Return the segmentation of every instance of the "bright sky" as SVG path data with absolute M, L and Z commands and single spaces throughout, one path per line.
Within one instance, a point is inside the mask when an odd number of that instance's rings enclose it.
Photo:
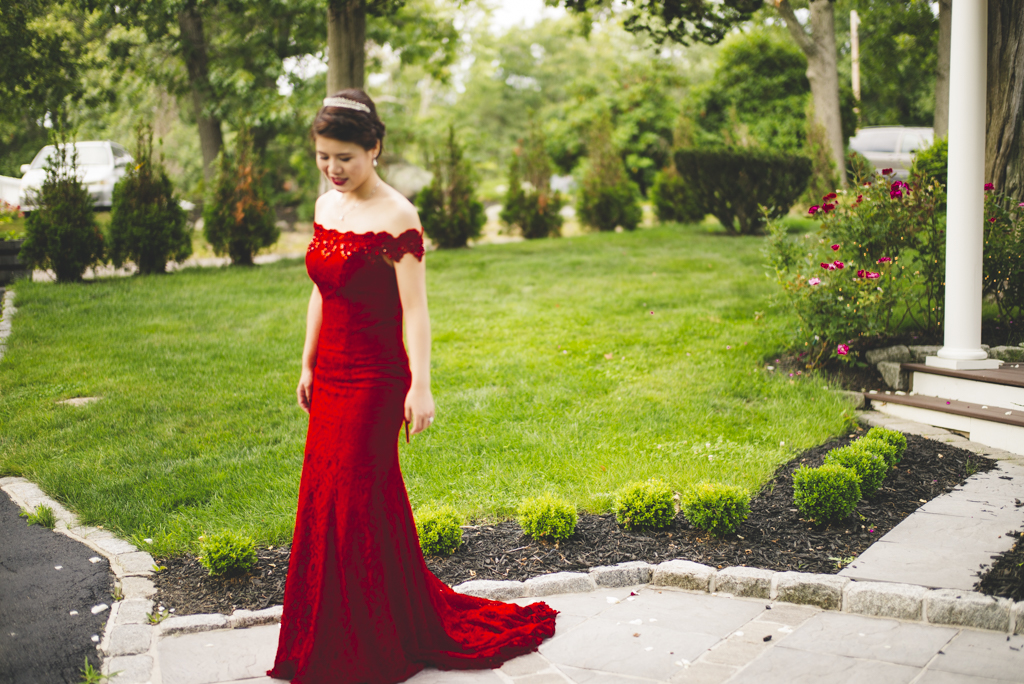
M 495 10 L 493 17 L 494 28 L 499 32 L 503 32 L 510 28 L 524 23 L 528 26 L 532 26 L 543 16 L 559 16 L 565 13 L 563 9 L 546 7 L 543 0 L 494 0 Z

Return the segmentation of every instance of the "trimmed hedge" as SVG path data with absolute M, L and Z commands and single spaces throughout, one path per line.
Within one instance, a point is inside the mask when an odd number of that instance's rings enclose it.
M 795 471 L 793 476 L 794 492 L 794 502 L 803 516 L 817 523 L 823 523 L 841 520 L 847 517 L 852 513 L 861 497 L 858 474 L 853 470 L 836 463 L 830 463 L 817 468 L 802 466 Z
M 881 427 L 872 427 L 862 439 L 878 439 L 896 447 L 897 451 L 895 458 L 889 464 L 893 466 L 899 463 L 907 447 L 907 441 L 905 435 L 899 431 L 891 430 Z
M 258 559 L 253 539 L 234 532 L 223 532 L 201 538 L 198 560 L 211 576 L 232 576 L 246 573 L 255 565 Z
M 518 521 L 525 534 L 536 539 L 543 539 L 557 542 L 568 538 L 574 533 L 578 519 L 577 511 L 573 504 L 557 498 L 550 494 L 546 494 L 540 497 L 524 500 L 520 505 L 518 511 Z
M 717 483 L 701 482 L 683 496 L 682 509 L 687 520 L 695 527 L 718 536 L 735 533 L 749 515 L 749 496 L 741 487 Z
M 630 530 L 647 528 L 656 529 L 670 526 L 675 516 L 675 509 L 671 487 L 662 480 L 649 480 L 645 482 L 629 483 L 620 489 L 615 498 L 614 507 L 617 522 L 625 529 Z
M 459 515 L 455 509 L 448 505 L 435 508 L 427 508 L 414 516 L 421 548 L 425 555 L 448 556 L 455 552 L 461 544 L 462 534 Z
M 649 192 L 649 196 L 659 221 L 672 221 L 682 223 L 698 223 L 704 219 L 705 213 L 701 195 L 695 187 L 682 178 L 674 168 L 670 167 L 658 172 Z
M 812 162 L 807 157 L 757 149 L 739 148 L 713 148 L 709 149 L 680 149 L 675 152 L 676 169 L 684 182 L 697 189 L 707 210 L 718 218 L 727 231 L 736 234 L 750 234 L 758 231 L 761 217 L 759 205 L 767 207 L 772 218 L 783 217 L 803 192 L 812 174 Z
M 881 485 L 890 467 L 883 456 L 876 453 L 871 450 L 872 441 L 865 445 L 862 441 L 858 440 L 845 447 L 828 451 L 824 460 L 826 464 L 835 463 L 853 469 L 860 479 L 861 496 L 866 497 L 873 495 Z

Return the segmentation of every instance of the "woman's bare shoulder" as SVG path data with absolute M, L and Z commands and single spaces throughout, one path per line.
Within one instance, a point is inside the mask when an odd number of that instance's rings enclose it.
M 397 191 L 389 187 L 388 201 L 382 206 L 380 226 L 378 230 L 385 231 L 396 237 L 410 229 L 422 230 L 417 210 L 414 205 Z

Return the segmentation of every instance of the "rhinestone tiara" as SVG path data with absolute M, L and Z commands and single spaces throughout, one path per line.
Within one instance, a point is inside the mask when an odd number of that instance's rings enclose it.
M 328 107 L 334 107 L 347 108 L 370 113 L 370 108 L 366 105 L 357 101 L 342 97 L 328 97 L 323 100 L 323 106 Z

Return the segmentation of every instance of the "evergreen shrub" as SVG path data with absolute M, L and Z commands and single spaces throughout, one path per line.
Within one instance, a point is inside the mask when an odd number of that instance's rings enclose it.
M 722 536 L 733 533 L 740 527 L 749 515 L 749 495 L 740 487 L 718 483 L 701 482 L 687 492 L 682 501 L 682 510 L 687 520 L 695 527 L 717 536 Z
M 680 223 L 696 223 L 702 221 L 705 215 L 704 208 L 700 195 L 693 186 L 683 179 L 674 167 L 668 167 L 657 174 L 650 190 L 649 197 L 655 209 L 659 221 L 672 221 Z
M 794 502 L 801 514 L 818 524 L 842 520 L 852 513 L 861 497 L 859 476 L 853 469 L 834 463 L 830 463 L 817 468 L 800 467 L 793 473 Z
M 463 149 L 456 140 L 454 127 L 450 127 L 447 140 L 441 153 L 434 155 L 428 164 L 433 174 L 432 182 L 417 194 L 415 201 L 425 234 L 442 249 L 465 247 L 469 239 L 478 237 L 486 220 L 483 204 L 475 196 L 475 177 L 469 161 L 464 158 Z
M 590 136 L 587 159 L 578 193 L 577 213 L 582 222 L 601 231 L 611 231 L 620 226 L 625 230 L 634 231 L 642 220 L 641 196 L 638 185 L 629 179 L 625 167 L 612 139 L 612 127 L 610 114 L 598 118 Z
M 888 467 L 892 468 L 896 466 L 900 460 L 902 455 L 899 447 L 876 437 L 863 437 L 855 443 L 872 453 L 884 459 Z
M 210 576 L 233 576 L 247 573 L 258 562 L 254 540 L 250 538 L 237 533 L 228 531 L 207 536 L 200 537 L 200 552 L 198 556 L 199 563 L 209 572 Z
M 525 534 L 536 539 L 542 539 L 556 542 L 569 538 L 574 533 L 578 519 L 577 511 L 574 505 L 568 502 L 557 498 L 550 494 L 546 494 L 539 497 L 524 500 L 519 506 L 517 516 L 518 521 Z
M 280 231 L 275 224 L 275 213 L 266 200 L 266 192 L 263 186 L 263 171 L 253 145 L 251 133 L 243 128 L 236 136 L 234 153 L 230 156 L 223 150 L 218 159 L 218 170 L 214 184 L 212 196 L 205 205 L 203 215 L 205 237 L 218 255 L 227 254 L 235 265 L 252 265 L 254 256 L 260 249 L 272 246 L 279 239 Z
M 899 463 L 907 447 L 907 441 L 906 437 L 901 431 L 891 430 L 879 426 L 871 428 L 861 440 L 876 439 L 887 443 L 897 448 L 897 452 L 890 465 L 894 466 Z
M 455 509 L 447 505 L 434 508 L 430 507 L 418 513 L 415 517 L 417 531 L 422 551 L 425 555 L 448 556 L 455 552 L 461 543 L 462 537 L 462 531 L 460 525 L 460 517 Z
M 560 192 L 551 190 L 552 161 L 546 150 L 543 134 L 539 126 L 531 122 L 530 134 L 522 147 L 514 150 L 510 163 L 507 190 L 500 218 L 507 226 L 516 228 L 524 238 L 530 239 L 559 236 L 564 220 L 560 213 L 565 201 Z
M 25 240 L 21 247 L 20 258 L 27 266 L 53 270 L 58 282 L 79 282 L 86 268 L 103 262 L 105 254 L 104 239 L 94 217 L 93 201 L 87 189 L 79 182 L 77 174 L 77 152 L 73 144 L 62 133 L 54 139 L 54 150 L 46 163 L 46 177 L 41 187 L 30 200 L 34 209 L 26 218 Z
M 883 456 L 875 453 L 870 448 L 871 443 L 865 444 L 859 440 L 845 447 L 831 450 L 826 454 L 825 460 L 826 464 L 834 463 L 852 469 L 860 479 L 861 496 L 866 497 L 873 495 L 881 485 L 889 469 L 889 465 Z
M 125 260 L 133 260 L 142 274 L 163 273 L 169 260 L 182 261 L 192 254 L 191 231 L 187 228 L 186 215 L 174 196 L 173 185 L 162 165 L 153 155 L 152 142 L 152 127 L 140 127 L 137 132 L 135 163 L 113 189 L 110 230 L 110 258 L 114 265 L 120 267 Z
M 728 232 L 735 234 L 750 234 L 758 231 L 760 220 L 759 205 L 768 208 L 770 217 L 783 217 L 806 187 L 812 171 L 811 161 L 806 157 L 761 149 L 724 147 L 707 149 L 680 149 L 675 152 L 675 165 L 682 179 L 698 192 L 708 212 L 715 215 Z
M 646 528 L 655 529 L 671 526 L 675 513 L 672 488 L 664 481 L 652 479 L 644 482 L 635 482 L 627 484 L 617 492 L 614 503 L 614 510 L 617 522 L 625 529 L 630 530 Z

